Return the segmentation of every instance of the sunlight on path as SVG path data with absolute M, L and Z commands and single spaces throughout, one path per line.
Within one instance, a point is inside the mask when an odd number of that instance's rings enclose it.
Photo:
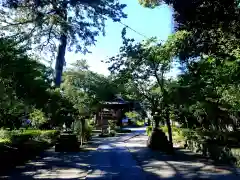
M 204 162 L 199 159 L 194 159 L 192 155 L 186 151 L 176 155 L 177 156 L 169 156 L 157 151 L 152 151 L 146 147 L 147 136 L 145 134 L 145 128 L 132 128 L 133 133 L 123 135 L 119 137 L 103 138 L 95 138 L 95 148 L 89 148 L 89 151 L 85 151 L 74 153 L 56 153 L 53 149 L 45 152 L 42 158 L 28 162 L 23 166 L 21 166 L 12 171 L 9 176 L 0 177 L 0 179 L 19 180 L 29 180 L 40 179 L 44 180 L 48 179 L 55 180 L 77 180 L 81 179 L 92 180 L 163 180 L 183 180 L 187 179 L 192 180 L 213 179 L 222 180 L 239 180 L 240 178 L 229 169 L 230 168 L 213 166 L 212 164 Z
M 194 159 L 191 153 L 181 152 L 183 154 L 178 154 L 174 157 L 166 155 L 162 153 L 157 151 L 153 151 L 146 147 L 146 142 L 148 137 L 145 135 L 141 135 L 133 138 L 126 142 L 125 145 L 131 152 L 133 156 L 139 163 L 145 172 L 147 172 L 159 177 L 161 179 L 177 179 L 175 180 L 182 179 L 203 179 L 234 180 L 239 180 L 240 176 L 236 175 L 231 168 L 225 167 L 221 167 L 215 166 L 209 163 L 203 162 L 198 159 Z
M 114 179 L 123 180 L 127 179 L 146 180 L 145 175 L 141 168 L 137 164 L 137 163 L 132 157 L 129 151 L 124 147 L 124 143 L 118 143 L 125 140 L 125 138 L 129 138 L 130 137 L 126 137 L 124 138 L 118 138 L 118 141 L 114 142 L 110 142 L 106 144 L 102 145 L 99 146 L 98 151 L 94 152 L 92 158 L 91 167 L 92 171 L 88 174 L 86 178 L 87 180 L 96 179 Z
M 62 179 L 67 179 L 71 180 L 76 179 L 84 179 L 86 176 L 90 165 L 88 164 L 88 160 L 91 156 L 89 152 L 67 153 L 62 153 L 54 152 L 54 148 L 44 153 L 43 157 L 36 160 L 31 161 L 27 163 L 23 166 L 19 166 L 14 170 L 8 176 L 0 177 L 0 179 L 19 180 L 23 180 L 44 179 L 42 180 L 49 179 L 55 180 Z

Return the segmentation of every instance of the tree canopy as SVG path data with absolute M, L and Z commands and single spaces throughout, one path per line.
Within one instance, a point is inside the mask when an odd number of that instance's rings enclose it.
M 123 10 L 126 5 L 122 4 L 115 0 L 72 0 L 68 1 L 64 0 L 37 0 L 39 1 L 31 0 L 27 1 L 23 0 L 9 0 L 1 7 L 0 18 L 1 23 L 0 28 L 4 35 L 16 39 L 20 43 L 39 51 L 51 52 L 54 58 L 56 54 L 55 80 L 56 85 L 59 86 L 61 82 L 61 78 L 63 67 L 65 63 L 65 54 L 66 48 L 71 51 L 80 52 L 84 53 L 88 52 L 88 46 L 95 44 L 95 37 L 99 35 L 99 32 L 105 33 L 104 23 L 107 18 L 111 18 L 114 21 L 120 21 L 121 18 L 125 18 L 127 16 L 123 12 Z

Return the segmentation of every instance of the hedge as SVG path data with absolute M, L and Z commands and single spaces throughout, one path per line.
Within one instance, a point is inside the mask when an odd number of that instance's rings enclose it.
M 0 130 L 0 162 L 4 162 L 4 167 L 1 167 L 0 172 L 0 173 L 4 173 L 7 170 L 17 165 L 24 163 L 25 161 L 30 159 L 38 155 L 42 152 L 47 148 L 54 144 L 59 134 L 59 131 L 53 130 L 47 130 L 43 131 L 39 130 L 22 130 L 12 131 Z

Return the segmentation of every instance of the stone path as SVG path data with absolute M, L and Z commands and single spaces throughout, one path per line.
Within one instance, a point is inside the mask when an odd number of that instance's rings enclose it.
M 146 147 L 147 136 L 143 134 L 133 138 L 126 142 L 125 141 L 125 146 L 129 149 L 133 156 L 146 173 L 150 174 L 149 179 L 156 179 L 178 180 L 187 179 L 198 180 L 203 179 L 234 180 L 239 180 L 240 176 L 239 169 L 237 169 L 221 166 L 214 166 L 211 162 L 194 154 L 189 151 L 185 150 L 178 150 L 175 156 L 169 156 L 159 152 L 153 151 Z
M 133 179 L 144 180 L 145 178 L 144 173 L 141 168 L 141 167 L 137 165 L 137 163 L 132 157 L 128 150 L 125 147 L 121 146 L 116 146 L 111 144 L 107 144 L 105 145 L 100 145 L 98 149 L 98 151 L 94 152 L 92 157 L 93 159 L 91 169 L 91 173 L 90 171 L 86 178 L 87 180 L 98 179 L 117 179 L 115 180 Z
M 240 178 L 234 174 L 231 170 L 223 167 L 216 167 L 211 164 L 194 157 L 189 152 L 179 153 L 175 156 L 167 156 L 159 152 L 152 151 L 146 147 L 147 136 L 143 134 L 144 129 L 137 129 L 136 133 L 126 134 L 119 137 L 103 138 L 95 138 L 91 151 L 85 151 L 74 153 L 57 153 L 52 150 L 46 151 L 42 156 L 42 157 L 27 163 L 25 166 L 19 167 L 9 173 L 9 175 L 4 177 L 0 177 L 0 179 L 21 180 L 27 180 L 40 179 L 44 180 L 48 179 L 55 180 L 75 180 L 79 179 L 94 180 L 109 180 L 158 180 L 162 179 L 169 180 L 175 180 L 192 179 L 199 180 L 202 178 L 226 180 L 236 180 Z
M 19 166 L 15 169 L 13 171 L 9 172 L 9 175 L 4 176 L 0 176 L 0 179 L 19 180 L 24 180 L 43 179 L 62 180 L 66 179 L 70 180 L 85 179 L 85 178 L 90 167 L 90 164 L 88 164 L 88 159 L 90 158 L 91 154 L 88 152 L 66 153 L 59 153 L 54 151 L 54 149 L 51 149 L 42 154 L 42 157 L 35 160 L 33 160 L 27 163 L 23 166 Z M 4 165 L 2 161 L 1 163 L 3 165 Z

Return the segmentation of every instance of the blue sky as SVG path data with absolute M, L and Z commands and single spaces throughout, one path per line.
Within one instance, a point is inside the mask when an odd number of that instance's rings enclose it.
M 128 15 L 127 19 L 122 20 L 123 23 L 127 25 L 148 37 L 152 37 L 155 36 L 159 38 L 159 40 L 166 40 L 168 36 L 172 33 L 172 14 L 171 10 L 167 5 L 163 5 L 155 9 L 150 9 L 144 8 L 138 4 L 138 0 L 120 0 L 121 3 L 128 4 L 124 11 Z M 119 23 L 113 21 L 110 19 L 106 21 L 106 36 L 98 36 L 96 45 L 90 48 L 91 54 L 84 55 L 80 53 L 74 54 L 76 53 L 67 52 L 66 57 L 67 66 L 75 61 L 79 59 L 87 59 L 89 65 L 91 70 L 108 76 L 107 64 L 101 62 L 101 60 L 104 60 L 108 57 L 114 56 L 118 53 L 120 48 L 122 44 L 121 31 L 124 26 Z M 128 29 L 127 32 L 127 36 L 133 38 L 137 41 L 141 41 L 147 38 L 145 38 L 132 31 Z

